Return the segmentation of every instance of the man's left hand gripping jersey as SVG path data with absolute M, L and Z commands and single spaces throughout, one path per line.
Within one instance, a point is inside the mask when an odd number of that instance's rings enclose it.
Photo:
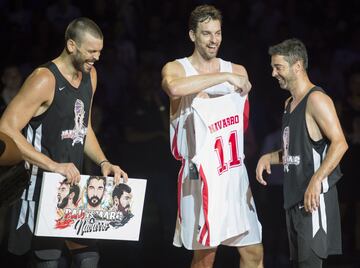
M 244 179 L 247 175 L 244 164 L 244 122 L 243 117 L 245 105 L 247 97 L 242 97 L 237 92 L 223 96 L 214 98 L 195 98 L 192 104 L 194 111 L 194 120 L 196 147 L 196 153 L 192 160 L 196 164 L 201 182 L 202 200 L 199 224 L 198 242 L 206 246 L 218 246 L 222 241 L 245 232 L 249 229 L 249 225 L 245 210 L 247 185 L 248 178 Z

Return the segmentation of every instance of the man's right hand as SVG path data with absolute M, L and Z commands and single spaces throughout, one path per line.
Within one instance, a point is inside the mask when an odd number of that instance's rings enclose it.
M 263 178 L 263 173 L 265 169 L 268 174 L 271 174 L 271 155 L 269 154 L 264 154 L 259 160 L 256 169 L 256 178 L 259 183 L 263 185 L 267 185 L 266 181 Z
M 71 185 L 79 183 L 81 177 L 79 171 L 73 163 L 57 163 L 54 169 L 54 172 L 57 173 L 61 174 L 67 178 L 68 183 L 72 184 Z
M 237 91 L 240 91 L 240 95 L 243 96 L 247 95 L 250 91 L 252 86 L 248 78 L 245 76 L 234 73 L 229 73 L 229 77 L 228 79 L 229 83 L 233 85 Z

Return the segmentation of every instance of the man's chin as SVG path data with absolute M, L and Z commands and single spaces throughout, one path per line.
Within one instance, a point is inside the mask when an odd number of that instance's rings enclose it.
M 92 68 L 93 67 L 83 67 L 82 69 L 81 67 L 81 72 L 86 73 L 90 73 Z
M 279 82 L 279 85 L 281 89 L 287 89 L 287 85 L 284 83 Z
M 81 65 L 78 65 L 76 69 L 81 72 L 84 73 L 90 73 L 90 72 L 92 68 L 92 66 L 89 66 L 85 63 Z
M 94 65 L 94 63 L 90 64 L 89 64 L 85 62 L 83 66 L 83 70 L 84 72 L 89 73 L 90 72 Z
M 209 53 L 206 55 L 207 59 L 207 60 L 211 60 L 215 58 L 216 58 L 217 54 L 217 52 L 215 53 Z

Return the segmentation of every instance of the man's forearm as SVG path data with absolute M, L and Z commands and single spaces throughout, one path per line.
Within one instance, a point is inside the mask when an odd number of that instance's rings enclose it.
M 340 162 L 343 156 L 348 148 L 348 146 L 345 140 L 340 141 L 342 142 L 331 143 L 325 158 L 318 170 L 314 173 L 313 178 L 316 180 L 321 181 L 328 177 L 331 173 L 337 166 Z
M 5 128 L 6 129 L 2 129 L 3 132 L 12 138 L 20 152 L 22 159 L 45 170 L 53 172 L 55 169 L 56 162 L 55 162 L 49 158 L 49 157 L 42 153 L 36 150 L 26 139 L 21 133 L 19 133 L 9 130 Z
M 271 153 L 270 154 L 270 164 L 281 164 L 283 163 L 282 158 L 283 153 L 282 150 L 277 150 L 279 151 L 275 151 Z
M 169 82 L 164 86 L 168 88 L 169 93 L 174 97 L 180 97 L 188 95 L 197 93 L 205 89 L 218 84 L 228 81 L 228 77 L 229 73 L 222 72 L 220 73 L 216 73 L 196 75 L 175 79 Z

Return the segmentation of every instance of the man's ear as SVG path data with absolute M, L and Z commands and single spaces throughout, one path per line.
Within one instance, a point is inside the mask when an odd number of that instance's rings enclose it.
M 74 52 L 76 49 L 76 45 L 74 40 L 70 39 L 68 39 L 66 43 L 66 46 L 67 50 L 70 54 L 74 53 Z
M 189 30 L 189 36 L 192 42 L 195 42 L 195 32 L 193 30 Z
M 296 73 L 297 73 L 302 70 L 305 70 L 303 65 L 302 61 L 298 60 L 294 63 L 294 69 Z

